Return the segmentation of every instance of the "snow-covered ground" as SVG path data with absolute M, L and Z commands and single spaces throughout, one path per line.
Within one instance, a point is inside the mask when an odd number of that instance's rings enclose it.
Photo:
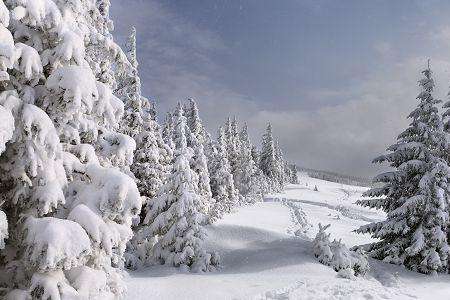
M 332 225 L 328 230 L 333 238 L 340 238 L 349 247 L 370 242 L 372 238 L 351 232 L 356 228 L 370 221 L 383 219 L 384 215 L 380 212 L 359 207 L 354 204 L 366 188 L 339 184 L 311 178 L 301 174 L 299 185 L 289 185 L 284 193 L 267 196 L 266 202 L 240 208 L 208 228 L 207 248 L 220 252 L 222 269 L 211 273 L 195 274 L 163 266 L 132 272 L 128 280 L 128 300 L 153 299 L 207 300 L 232 299 L 430 299 L 437 300 L 450 298 L 450 275 L 428 276 L 408 271 L 401 267 L 390 265 L 374 260 L 370 260 L 371 270 L 365 277 L 352 280 L 340 278 L 332 269 L 317 262 L 313 256 L 311 239 L 315 236 L 318 230 L 318 223 Z M 313 191 L 316 185 L 319 191 Z

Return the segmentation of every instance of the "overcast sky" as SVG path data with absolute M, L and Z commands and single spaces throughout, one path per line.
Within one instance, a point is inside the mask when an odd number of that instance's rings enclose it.
M 246 1 L 228 0 L 164 0 L 111 0 L 111 17 L 114 21 L 116 40 L 122 45 L 132 26 L 137 27 L 138 60 L 144 95 L 157 103 L 160 119 L 180 101 L 193 97 L 199 105 L 201 116 L 209 130 L 214 133 L 229 115 L 235 115 L 241 123 L 247 122 L 254 141 L 258 143 L 267 122 L 271 122 L 287 159 L 303 166 L 367 177 L 374 176 L 381 168 L 371 164 L 371 159 L 383 153 L 385 148 L 394 142 L 396 137 L 408 124 L 406 117 L 417 103 L 417 82 L 429 56 L 435 77 L 436 97 L 446 100 L 450 78 L 450 1 L 388 1 L 250 0 Z

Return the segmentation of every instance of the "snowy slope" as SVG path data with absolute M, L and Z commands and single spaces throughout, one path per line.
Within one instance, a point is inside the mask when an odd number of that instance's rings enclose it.
M 129 273 L 128 282 L 128 300 L 149 299 L 191 299 L 195 300 L 218 299 L 434 299 L 447 299 L 450 294 L 450 276 L 444 275 L 433 277 L 410 272 L 400 267 L 385 264 L 375 260 L 370 260 L 371 270 L 365 277 L 354 280 L 339 278 L 331 268 L 319 264 L 313 257 L 311 240 L 318 231 L 317 223 L 332 224 L 329 230 L 333 238 L 340 238 L 349 246 L 370 242 L 370 237 L 356 234 L 351 231 L 371 220 L 378 220 L 384 217 L 383 213 L 361 208 L 353 204 L 361 195 L 365 188 L 345 185 L 314 179 L 302 174 L 299 185 L 289 185 L 283 194 L 269 195 L 264 203 L 259 203 L 253 206 L 243 207 L 208 228 L 207 247 L 219 252 L 222 259 L 222 270 L 213 273 L 195 274 L 184 272 L 178 269 L 161 266 Z M 295 209 L 303 212 L 294 214 Z M 298 228 L 302 233 L 295 235 Z M 313 190 L 317 184 L 318 192 Z

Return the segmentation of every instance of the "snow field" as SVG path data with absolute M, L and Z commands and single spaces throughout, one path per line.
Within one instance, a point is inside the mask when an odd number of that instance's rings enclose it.
M 365 188 L 343 185 L 311 178 L 301 174 L 299 185 L 289 185 L 283 193 L 268 196 L 264 202 L 242 207 L 207 228 L 208 237 L 205 244 L 208 250 L 218 251 L 221 257 L 222 268 L 217 272 L 195 274 L 170 267 L 158 266 L 143 270 L 132 272 L 127 280 L 129 300 L 152 299 L 208 300 L 213 299 L 249 299 L 253 300 L 272 299 L 429 299 L 437 300 L 446 299 L 450 293 L 449 275 L 430 276 L 414 273 L 397 266 L 370 259 L 371 270 L 363 277 L 357 277 L 352 280 L 342 278 L 331 268 L 320 264 L 314 257 L 312 251 L 312 240 L 318 231 L 318 222 L 332 225 L 327 231 L 331 234 L 331 239 L 340 238 L 349 247 L 369 242 L 371 237 L 351 232 L 357 227 L 368 222 L 363 218 L 380 219 L 384 217 L 383 213 L 359 207 L 353 204 L 361 195 Z M 302 226 L 294 217 L 293 207 L 300 207 L 310 225 Z M 306 229 L 305 235 L 295 236 L 295 229 Z M 313 191 L 315 185 L 318 185 L 318 192 Z M 348 209 L 335 208 L 339 205 Z

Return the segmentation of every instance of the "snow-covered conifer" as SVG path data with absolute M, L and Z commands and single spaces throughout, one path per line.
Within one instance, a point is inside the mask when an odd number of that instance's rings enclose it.
M 291 170 L 291 172 L 290 183 L 294 184 L 298 184 L 299 183 L 298 174 L 298 169 L 296 164 L 294 163 L 289 166 Z
M 95 0 L 85 0 L 80 2 L 41 0 L 7 1 L 8 12 L 2 14 L 0 29 L 4 41 L 0 56 L 2 67 L 0 79 L 9 90 L 0 93 L 1 128 L 14 129 L 2 132 L 0 165 L 1 205 L 9 226 L 0 262 L 1 297 L 13 299 L 88 299 L 93 298 L 106 299 L 122 297 L 125 289 L 121 279 L 121 268 L 126 243 L 131 237 L 131 220 L 139 213 L 141 202 L 137 187 L 131 178 L 111 166 L 127 167 L 131 162 L 135 142 L 116 132 L 123 110 L 122 102 L 112 95 L 110 86 L 99 81 L 97 74 L 90 66 L 87 48 L 107 36 L 99 28 L 104 19 L 95 17 L 102 15 Z M 2 214 L 0 218 L 0 243 L 3 248 L 5 221 Z M 106 47 L 120 49 L 110 39 Z M 16 53 L 12 58 L 9 50 Z
M 450 173 L 448 164 L 442 157 L 442 152 L 445 148 L 446 137 L 443 128 L 443 124 L 436 105 L 442 101 L 433 98 L 432 94 L 434 87 L 431 69 L 423 70 L 424 77 L 418 82 L 422 90 L 417 97 L 419 104 L 408 116 L 412 121 L 409 127 L 399 135 L 396 143 L 388 148 L 389 153 L 376 158 L 373 162 L 388 162 L 394 170 L 376 176 L 373 181 L 384 184 L 366 192 L 365 195 L 374 199 L 358 200 L 360 205 L 384 210 L 387 214 L 387 220 L 362 226 L 357 231 L 361 233 L 370 233 L 381 241 L 373 243 L 370 247 L 370 255 L 390 263 L 403 264 L 409 269 L 425 273 L 433 273 L 447 269 L 450 249 L 447 238 L 447 232 L 449 227 L 448 204 L 449 191 L 448 180 Z
M 165 184 L 161 187 L 158 197 L 150 203 L 145 222 L 149 224 L 148 230 L 154 235 L 158 235 L 158 239 L 152 250 L 154 257 L 162 263 L 177 266 L 188 266 L 194 271 L 204 271 L 211 270 L 218 262 L 218 255 L 207 253 L 203 248 L 203 241 L 205 237 L 205 232 L 201 225 L 205 217 L 199 210 L 201 199 L 199 195 L 195 193 L 195 187 L 192 177 L 194 173 L 190 168 L 189 161 L 190 152 L 188 148 L 185 134 L 186 124 L 182 106 L 179 104 L 174 116 L 174 123 L 173 140 L 176 148 L 174 164 Z
M 275 144 L 275 156 L 277 164 L 278 173 L 277 178 L 278 185 L 282 188 L 285 184 L 287 180 L 286 175 L 286 170 L 287 164 L 284 159 L 283 153 L 278 141 L 276 141 Z
M 146 213 L 150 208 L 150 202 L 154 201 L 158 191 L 164 182 L 172 160 L 172 149 L 163 142 L 159 125 L 153 118 L 152 113 L 146 113 L 143 119 L 143 130 L 135 138 L 137 142 L 137 149 L 135 152 L 134 160 L 131 169 L 134 175 L 139 190 L 143 200 L 143 207 L 141 215 L 139 219 L 135 220 L 134 235 L 128 244 L 126 256 L 126 268 L 133 269 L 143 266 L 152 262 L 151 250 L 155 241 L 153 233 L 146 228 L 149 226 L 143 223 Z
M 199 116 L 199 113 L 197 105 L 194 99 L 190 98 L 188 100 L 188 106 L 185 112 L 186 117 L 187 121 L 187 125 L 194 138 L 198 141 L 198 143 L 204 144 L 206 142 L 205 131 L 204 127 Z
M 228 118 L 225 127 L 225 136 L 227 156 L 230 166 L 233 177 L 235 179 L 238 166 L 238 162 L 240 150 L 240 142 L 236 117 L 233 117 L 233 119 Z M 236 180 L 235 183 L 236 186 Z
M 196 182 L 196 191 L 202 199 L 203 203 L 201 209 L 201 213 L 208 214 L 211 206 L 213 202 L 210 184 L 210 177 L 208 169 L 208 162 L 205 153 L 204 146 L 206 139 L 205 135 L 206 131 L 203 126 L 201 121 L 196 103 L 191 97 L 190 97 L 187 109 L 185 113 L 187 126 L 186 130 L 187 136 L 187 145 L 193 150 L 193 154 L 190 160 L 190 165 L 196 176 L 195 180 Z
M 277 153 L 276 145 L 273 137 L 271 124 L 269 123 L 267 127 L 266 132 L 262 138 L 262 144 L 260 156 L 260 168 L 264 174 L 267 178 L 270 189 L 276 191 L 281 191 L 282 187 L 280 183 L 280 179 L 283 175 L 280 168 L 279 161 L 279 157 L 280 153 Z
M 248 133 L 247 123 L 246 125 L 245 123 L 239 135 L 240 145 L 240 150 L 238 154 L 238 161 L 236 167 L 234 179 L 235 184 L 241 195 L 245 198 L 246 202 L 253 202 L 261 200 L 264 192 L 261 188 L 260 177 L 258 173 L 258 169 L 256 163 L 253 159 L 252 154 L 252 147 Z
M 233 207 L 236 206 L 239 200 L 239 196 L 237 191 L 234 186 L 233 175 L 232 177 L 230 165 L 228 161 L 226 149 L 226 142 L 224 129 L 221 127 L 218 133 L 218 139 L 217 143 L 213 145 L 212 155 L 208 165 L 210 174 L 210 178 L 212 195 L 216 202 L 210 213 L 211 222 L 221 217 L 224 212 L 230 212 Z
M 143 113 L 142 109 L 143 101 L 149 101 L 141 96 L 141 84 L 138 72 L 138 63 L 136 53 L 136 30 L 134 26 L 126 44 L 127 57 L 131 65 L 131 67 L 128 73 L 122 74 L 120 82 L 120 88 L 116 94 L 125 102 L 124 113 L 121 124 L 121 131 L 124 133 L 134 137 L 143 130 Z
M 174 125 L 173 116 L 171 112 L 168 112 L 164 121 L 162 125 L 162 136 L 164 141 L 172 150 L 176 148 L 175 147 L 173 140 L 172 134 L 174 130 Z

